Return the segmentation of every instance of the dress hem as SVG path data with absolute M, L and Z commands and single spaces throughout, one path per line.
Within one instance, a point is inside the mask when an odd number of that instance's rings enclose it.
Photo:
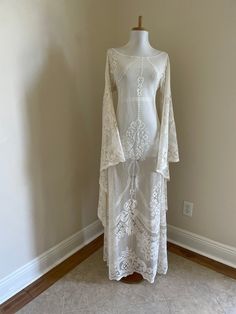
M 165 270 L 159 271 L 158 270 L 158 266 L 157 268 L 156 275 L 155 273 L 154 277 L 147 276 L 145 273 L 140 271 L 134 267 L 132 270 L 124 272 L 122 275 L 118 276 L 113 276 L 109 274 L 109 280 L 112 280 L 119 281 L 124 277 L 126 277 L 133 274 L 135 272 L 136 272 L 142 275 L 144 279 L 148 281 L 148 282 L 152 284 L 154 283 L 157 276 L 158 275 L 166 275 L 166 274 L 168 270 L 168 266 Z M 106 257 L 103 257 L 103 261 L 107 262 L 107 266 L 109 266 L 108 263 L 108 261 Z

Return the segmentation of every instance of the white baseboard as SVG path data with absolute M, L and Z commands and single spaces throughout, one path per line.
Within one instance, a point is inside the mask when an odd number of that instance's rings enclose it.
M 100 221 L 96 219 L 96 221 L 55 246 L 4 278 L 0 280 L 0 304 L 1 304 L 33 282 L 67 258 L 102 234 L 104 230 Z M 198 253 L 230 266 L 236 268 L 236 248 L 214 241 L 199 235 L 177 227 L 168 224 L 168 241 Z
M 0 280 L 0 304 L 7 300 L 43 275 L 50 270 L 73 254 L 80 249 L 103 233 L 103 227 L 100 221 L 96 219 L 96 221 L 92 223 L 83 229 L 69 237 L 34 259 L 21 267 L 15 271 L 4 278 Z
M 222 263 L 232 267 L 236 268 L 236 248 L 231 246 L 230 246 L 217 242 L 205 237 L 199 235 L 180 228 L 176 227 L 172 225 L 168 224 L 168 228 L 167 237 L 169 242 L 173 243 L 185 248 Z

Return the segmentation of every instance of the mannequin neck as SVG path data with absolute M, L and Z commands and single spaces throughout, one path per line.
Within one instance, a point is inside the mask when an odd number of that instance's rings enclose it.
M 153 49 L 149 42 L 149 35 L 148 31 L 131 30 L 129 40 L 127 44 L 122 47 L 128 54 L 133 55 L 148 55 L 152 53 L 153 51 Z
M 130 33 L 129 41 L 128 41 L 127 45 L 130 47 L 134 47 L 141 48 L 145 46 L 149 47 L 150 48 L 149 38 L 149 34 L 148 31 L 144 31 L 132 30 Z

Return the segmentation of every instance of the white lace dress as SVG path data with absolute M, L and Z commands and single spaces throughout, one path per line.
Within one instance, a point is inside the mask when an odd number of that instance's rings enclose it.
M 106 53 L 105 86 L 103 99 L 102 122 L 102 135 L 99 188 L 98 216 L 104 227 L 104 237 L 103 258 L 107 263 L 109 271 L 109 279 L 118 280 L 134 272 L 138 272 L 152 284 L 157 273 L 165 274 L 168 268 L 167 251 L 167 226 L 166 222 L 167 200 L 167 183 L 170 179 L 169 170 L 169 162 L 179 162 L 179 156 L 170 85 L 170 62 L 168 54 L 159 50 L 155 56 L 130 56 L 122 53 L 114 48 L 109 48 Z

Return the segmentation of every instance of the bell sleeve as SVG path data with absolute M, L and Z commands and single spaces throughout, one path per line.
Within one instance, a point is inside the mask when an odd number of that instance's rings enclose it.
M 107 195 L 108 191 L 107 186 L 108 179 L 107 178 L 107 171 L 108 167 L 113 166 L 119 163 L 125 161 L 124 152 L 122 146 L 118 127 L 116 117 L 114 106 L 114 99 L 113 94 L 116 89 L 114 74 L 115 69 L 108 49 L 106 54 L 105 75 L 105 84 L 103 97 L 102 114 L 102 129 L 101 152 L 100 160 L 99 189 L 99 193 L 98 216 L 104 227 L 106 222 L 107 206 Z
M 177 138 L 175 121 L 174 116 L 172 98 L 171 93 L 170 70 L 170 61 L 168 53 L 165 65 L 165 69 L 162 76 L 160 84 L 160 95 L 158 105 L 160 114 L 159 118 L 160 122 L 160 128 L 158 149 L 158 153 L 156 167 L 155 171 L 161 173 L 168 181 L 170 180 L 169 165 L 170 162 L 179 162 L 179 155 Z

